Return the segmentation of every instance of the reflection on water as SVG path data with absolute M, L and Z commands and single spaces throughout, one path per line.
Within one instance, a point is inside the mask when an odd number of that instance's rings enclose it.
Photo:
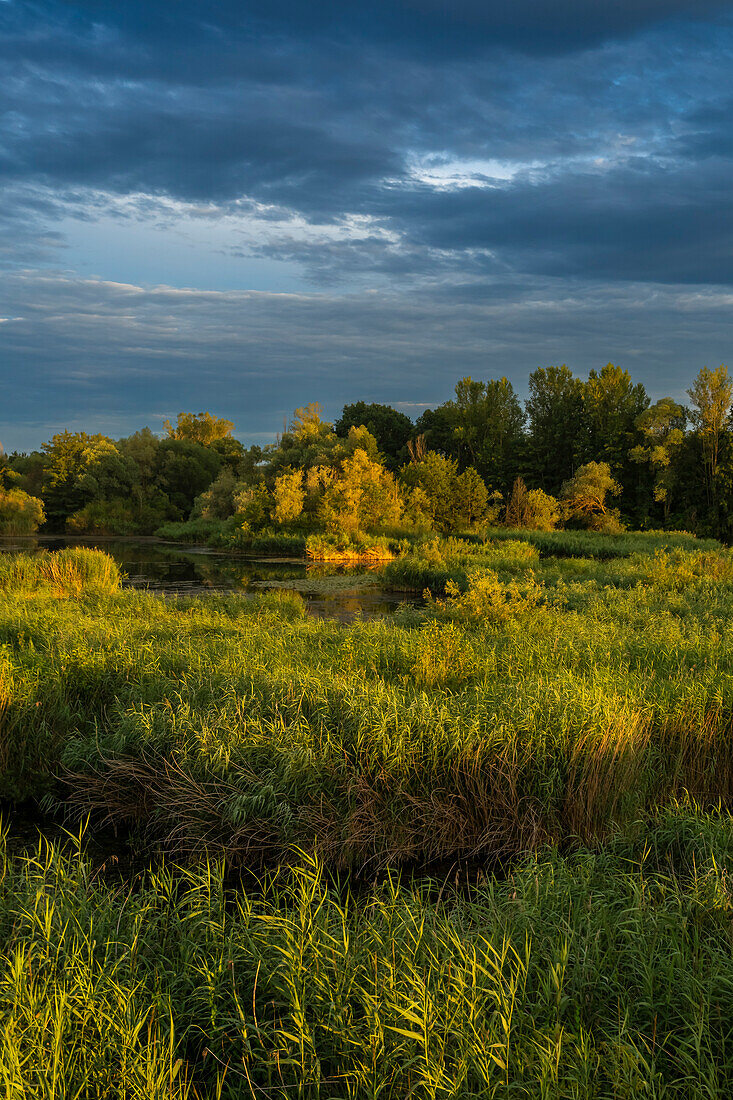
M 234 558 L 206 547 L 163 542 L 150 538 L 127 538 L 34 536 L 0 539 L 0 551 L 23 550 L 27 552 L 40 549 L 55 550 L 70 546 L 85 546 L 104 550 L 116 560 L 124 574 L 123 585 L 175 594 L 192 594 L 217 591 L 230 592 L 255 591 L 274 582 L 278 588 L 289 588 L 287 582 L 301 582 L 319 577 L 365 573 L 365 566 L 337 566 L 325 563 L 311 564 L 302 559 L 286 558 Z M 387 592 L 377 587 L 359 588 L 359 581 L 356 575 L 353 589 L 345 588 L 336 591 L 302 592 L 309 614 L 347 622 L 359 617 L 370 618 L 393 612 L 405 596 Z

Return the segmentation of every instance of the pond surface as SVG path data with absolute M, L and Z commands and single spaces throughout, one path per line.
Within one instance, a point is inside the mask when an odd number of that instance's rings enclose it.
M 195 594 L 211 592 L 254 592 L 271 587 L 299 591 L 305 600 L 308 614 L 348 622 L 358 617 L 372 618 L 393 612 L 405 599 L 404 595 L 388 592 L 375 585 L 365 566 L 336 566 L 325 563 L 308 563 L 304 559 L 267 557 L 249 559 L 231 556 L 204 546 L 179 544 L 148 538 L 34 536 L 26 538 L 0 538 L 0 551 L 56 550 L 71 546 L 84 546 L 103 550 L 115 559 L 123 573 L 123 586 L 176 594 Z

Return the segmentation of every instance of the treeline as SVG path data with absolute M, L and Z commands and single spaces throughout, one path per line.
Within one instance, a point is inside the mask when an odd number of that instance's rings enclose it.
M 582 380 L 564 366 L 540 368 L 529 376 L 529 397 L 523 405 L 507 378 L 484 382 L 460 379 L 453 398 L 414 421 L 391 406 L 361 402 L 346 406 L 334 425 L 324 421 L 316 403 L 297 410 L 287 430 L 272 445 L 246 447 L 233 436 L 234 424 L 206 413 L 180 414 L 161 439 L 147 428 L 117 441 L 98 434 L 61 432 L 36 452 L 0 458 L 0 533 L 30 533 L 39 527 L 68 533 L 149 534 L 170 523 L 227 524 L 241 533 L 325 530 L 355 537 L 361 532 L 468 531 L 493 523 L 549 529 L 560 524 L 609 531 L 623 528 L 683 528 L 726 539 L 733 537 L 733 384 L 725 367 L 701 370 L 688 391 L 686 406 L 666 396 L 652 404 L 643 386 L 622 369 L 610 364 Z

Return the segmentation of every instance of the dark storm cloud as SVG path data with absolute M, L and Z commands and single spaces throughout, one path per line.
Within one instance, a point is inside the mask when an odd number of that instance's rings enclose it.
M 689 109 L 684 81 L 664 94 L 664 63 L 680 69 L 680 44 L 695 41 L 689 26 L 675 38 L 669 20 L 700 20 L 729 8 L 729 4 L 654 0 L 609 4 L 524 0 L 509 7 L 504 3 L 383 2 L 372 5 L 237 3 L 135 3 L 19 4 L 0 3 L 8 27 L 3 42 L 3 138 L 0 144 L 0 179 L 46 183 L 51 188 L 85 186 L 122 193 L 135 191 L 222 202 L 247 196 L 321 219 L 369 210 L 384 193 L 383 180 L 404 179 L 409 152 L 467 157 L 564 157 L 594 154 L 615 127 L 630 127 L 640 140 L 662 142 L 670 120 Z M 587 60 L 567 56 L 629 35 L 651 24 L 665 26 L 663 46 L 625 61 L 613 56 Z M 648 69 L 642 96 L 633 73 L 634 64 Z M 704 61 L 691 56 L 693 75 L 705 81 Z M 548 55 L 506 58 L 506 48 Z M 701 23 L 700 58 L 711 50 Z M 727 129 L 722 113 L 707 140 Z M 715 119 L 716 103 L 706 103 L 709 119 Z
M 373 4 L 103 0 L 49 3 L 0 0 L 0 186 L 0 265 L 38 271 L 8 278 L 0 294 L 3 396 L 26 422 L 35 415 L 27 386 L 41 387 L 50 409 L 70 418 L 83 406 L 114 424 L 144 407 L 170 414 L 161 396 L 179 386 L 181 404 L 200 405 L 202 387 L 227 407 L 230 393 L 249 388 L 240 406 L 246 432 L 272 408 L 321 397 L 326 404 L 358 397 L 398 401 L 442 399 L 460 374 L 508 372 L 519 383 L 537 363 L 572 359 L 582 369 L 614 357 L 674 381 L 703 362 L 724 359 L 731 330 L 719 288 L 733 283 L 733 128 L 733 17 L 730 1 L 638 0 L 590 4 L 585 0 L 375 0 Z M 103 227 L 115 219 L 151 236 L 141 252 L 161 247 L 159 230 L 176 231 L 177 205 L 188 204 L 203 226 L 242 219 L 214 254 L 296 269 L 319 294 L 295 296 L 155 290 L 77 278 L 75 270 L 114 272 Z M 102 226 L 83 269 L 67 223 Z M 116 275 L 146 283 L 143 261 L 137 274 Z
M 164 45 L 166 57 L 155 57 L 156 74 L 195 58 L 203 71 L 214 61 L 231 55 L 226 46 L 239 47 L 254 36 L 266 35 L 303 42 L 340 39 L 388 43 L 392 49 L 431 56 L 472 53 L 490 43 L 533 54 L 564 54 L 612 39 L 623 39 L 649 26 L 675 20 L 704 20 L 727 8 L 726 0 L 611 0 L 590 4 L 585 0 L 516 0 L 510 5 L 503 0 L 374 0 L 369 4 L 345 3 L 341 0 L 221 0 L 204 5 L 196 0 L 173 0 L 151 4 L 150 0 L 80 0 L 76 3 L 28 3 L 6 15 L 11 28 L 21 35 L 29 22 L 71 34 L 79 44 L 75 53 L 77 60 L 84 56 L 83 39 L 90 36 L 119 55 L 134 42 L 140 72 Z M 46 58 L 43 36 L 33 42 L 33 57 Z
M 413 191 L 390 204 L 390 210 L 412 244 L 458 253 L 479 250 L 490 252 L 486 269 L 499 270 L 495 257 L 502 258 L 507 268 L 518 272 L 660 282 L 697 282 L 723 284 L 733 283 L 733 190 L 730 185 L 731 162 L 719 157 L 695 165 L 638 160 L 617 168 L 564 172 L 560 177 L 537 183 L 522 180 L 510 187 L 491 189 L 472 187 L 455 192 Z

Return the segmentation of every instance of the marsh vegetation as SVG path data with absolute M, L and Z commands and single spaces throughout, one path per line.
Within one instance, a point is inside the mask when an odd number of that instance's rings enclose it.
M 733 643 L 733 554 L 684 533 L 495 532 L 488 537 L 424 539 L 377 568 L 379 584 L 426 597 L 386 618 L 343 624 L 306 616 L 302 595 L 292 590 L 169 598 L 122 588 L 115 563 L 94 550 L 0 557 L 0 795 L 7 807 L 33 807 L 80 838 L 2 848 L 0 995 L 4 1025 L 0 1061 L 6 1095 L 287 1097 L 724 1096 L 733 1088 L 731 923 Z M 96 856 L 86 841 L 103 835 L 127 866 Z

